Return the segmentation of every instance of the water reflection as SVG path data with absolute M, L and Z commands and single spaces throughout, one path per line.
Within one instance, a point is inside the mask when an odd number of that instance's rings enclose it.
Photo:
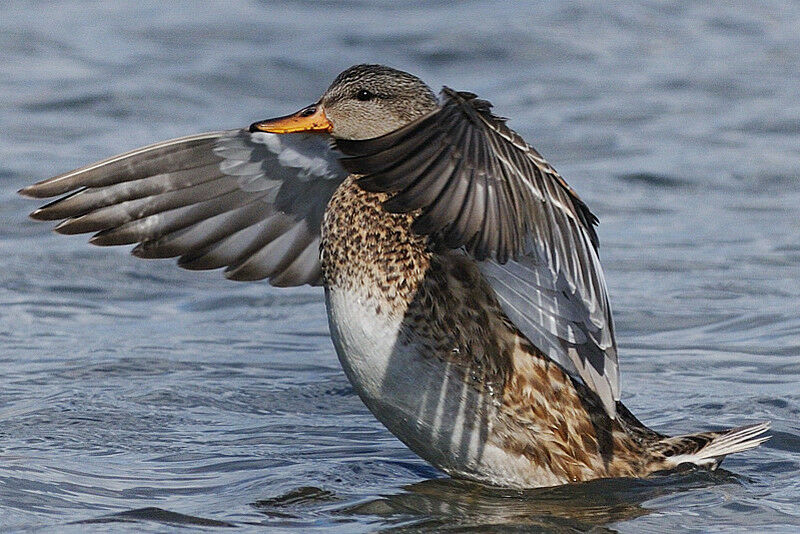
M 797 93 L 800 65 L 800 4 L 781 0 L 760 3 L 638 2 L 467 2 L 325 2 L 206 2 L 202 10 L 185 1 L 146 5 L 134 2 L 23 2 L 5 1 L 0 19 L 0 113 L 0 252 L 0 363 L 0 531 L 151 531 L 207 528 L 202 518 L 275 531 L 408 529 L 509 530 L 745 531 L 800 532 L 800 313 L 800 165 Z M 384 431 L 349 388 L 330 345 L 321 297 L 310 290 L 276 291 L 262 285 L 241 285 L 178 270 L 171 264 L 136 262 L 121 251 L 89 249 L 82 238 L 65 239 L 26 219 L 32 205 L 15 194 L 16 188 L 91 161 L 170 136 L 249 124 L 256 115 L 281 114 L 322 90 L 336 72 L 358 61 L 378 61 L 413 71 L 430 83 L 474 91 L 495 102 L 497 112 L 547 156 L 600 217 L 601 253 L 620 337 L 624 400 L 643 421 L 666 433 L 696 431 L 767 419 L 774 421 L 773 439 L 756 451 L 732 457 L 724 464 L 754 481 L 701 472 L 524 492 L 507 492 L 446 480 L 408 485 L 436 475 Z M 67 523 L 104 516 L 114 525 Z
M 236 527 L 233 523 L 221 521 L 183 514 L 155 507 L 146 507 L 102 516 L 98 518 L 74 522 L 75 525 L 82 525 L 116 523 L 146 523 L 150 522 L 165 525 L 188 527 L 192 526 L 201 527 Z
M 647 479 L 620 479 L 598 480 L 585 483 L 521 491 L 495 488 L 453 479 L 434 479 L 407 486 L 402 493 L 378 498 L 341 510 L 343 514 L 378 516 L 385 519 L 385 524 L 390 531 L 421 528 L 426 529 L 446 526 L 460 529 L 478 529 L 482 532 L 504 532 L 511 528 L 530 527 L 555 531 L 585 531 L 644 516 L 652 512 L 644 503 L 657 497 L 722 484 L 738 483 L 737 478 L 727 471 L 688 470 L 684 472 L 672 472 L 655 475 Z

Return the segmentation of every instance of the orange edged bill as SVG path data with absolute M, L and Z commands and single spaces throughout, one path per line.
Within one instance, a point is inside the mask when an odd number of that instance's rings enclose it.
M 330 132 L 333 126 L 326 116 L 322 108 L 319 104 L 313 104 L 304 108 L 293 114 L 285 116 L 257 122 L 250 125 L 249 132 L 258 132 L 260 131 L 279 134 L 285 133 L 306 132 Z

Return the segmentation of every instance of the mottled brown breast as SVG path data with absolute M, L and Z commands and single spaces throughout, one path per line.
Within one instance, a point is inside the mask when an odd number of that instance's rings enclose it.
M 382 308 L 379 313 L 398 313 L 403 315 L 400 343 L 416 343 L 431 357 L 460 363 L 462 372 L 479 388 L 487 387 L 487 379 L 501 388 L 509 369 L 514 340 L 510 333 L 506 318 L 490 287 L 471 258 L 459 251 L 431 250 L 428 237 L 417 235 L 410 229 L 415 214 L 392 214 L 382 208 L 387 194 L 365 192 L 349 177 L 331 198 L 324 220 L 322 244 L 322 271 L 325 285 L 359 292 Z
M 387 198 L 387 194 L 366 192 L 357 185 L 354 177 L 350 176 L 344 181 L 331 198 L 324 216 L 321 249 L 321 261 L 324 285 L 367 292 L 370 296 L 380 296 L 391 306 L 401 310 L 412 297 L 430 264 L 431 254 L 427 247 L 428 241 L 427 237 L 414 234 L 410 229 L 414 214 L 392 214 L 383 209 L 382 204 Z

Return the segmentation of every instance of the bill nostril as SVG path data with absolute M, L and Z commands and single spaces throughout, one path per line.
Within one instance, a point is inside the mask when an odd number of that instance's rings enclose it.
M 310 106 L 300 111 L 299 115 L 303 117 L 307 117 L 313 115 L 317 110 L 316 106 Z

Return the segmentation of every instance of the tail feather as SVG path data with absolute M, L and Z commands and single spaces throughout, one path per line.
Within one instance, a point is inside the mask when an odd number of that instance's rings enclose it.
M 668 463 L 673 466 L 685 463 L 690 463 L 715 469 L 726 455 L 741 452 L 757 447 L 769 439 L 771 435 L 764 435 L 770 428 L 770 422 L 764 422 L 756 424 L 744 426 L 719 432 L 710 432 L 673 437 L 662 440 L 663 452 Z

